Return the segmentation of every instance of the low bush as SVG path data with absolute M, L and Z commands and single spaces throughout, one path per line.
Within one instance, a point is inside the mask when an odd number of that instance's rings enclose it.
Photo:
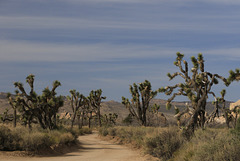
M 92 130 L 87 128 L 77 129 L 77 128 L 72 130 L 61 128 L 63 129 L 55 130 L 44 130 L 40 128 L 36 127 L 34 127 L 31 131 L 27 128 L 23 127 L 19 127 L 15 128 L 4 126 L 0 126 L 0 150 L 9 151 L 13 151 L 17 150 L 24 151 L 38 151 L 42 149 L 50 148 L 53 145 L 68 145 L 73 144 L 77 142 L 77 138 L 79 135 L 88 134 L 92 133 Z
M 163 159 L 167 159 L 171 157 L 174 151 L 175 151 L 182 145 L 183 141 L 183 139 L 178 130 L 178 128 L 170 127 L 172 128 L 164 128 L 142 127 L 111 127 L 109 128 L 100 128 L 99 131 L 100 135 L 106 136 L 107 135 L 115 136 L 119 138 L 123 143 L 129 143 L 133 145 L 135 147 L 144 149 L 147 153 L 152 155 Z
M 99 128 L 99 134 L 103 136 L 107 136 L 108 134 L 108 129 L 105 127 L 101 127 L 103 128 Z
M 229 131 L 228 129 L 220 128 L 221 129 L 208 128 L 204 130 L 199 129 L 195 131 L 194 136 L 190 140 L 186 140 L 183 136 L 181 131 L 176 127 L 162 128 L 140 127 L 114 127 L 106 128 L 99 128 L 99 133 L 104 136 L 109 135 L 119 138 L 121 143 L 131 143 L 135 147 L 144 149 L 146 153 L 159 158 L 163 160 L 178 161 L 211 161 L 228 160 L 230 161 L 239 160 L 240 156 L 239 150 L 240 148 L 240 133 L 238 128 Z
M 164 130 L 158 134 L 152 137 L 146 139 L 146 149 L 147 153 L 159 158 L 161 158 L 164 160 L 166 160 L 172 157 L 173 153 L 178 150 L 181 146 L 183 144 L 184 140 L 181 134 L 176 128 L 169 128 Z
M 183 146 L 175 153 L 174 152 L 174 157 L 170 160 L 173 161 L 210 161 L 228 160 L 230 161 L 239 160 L 240 156 L 239 150 L 240 148 L 240 137 L 233 133 L 228 132 L 230 131 L 226 129 L 216 129 L 210 128 L 212 129 L 200 130 L 200 129 L 195 132 L 195 136 L 188 142 L 185 142 Z

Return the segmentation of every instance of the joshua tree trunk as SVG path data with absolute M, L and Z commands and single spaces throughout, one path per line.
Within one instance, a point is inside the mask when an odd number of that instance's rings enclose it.
M 91 128 L 91 122 L 92 116 L 92 112 L 90 112 L 90 115 L 88 121 L 88 127 Z
M 100 128 L 102 126 L 101 121 L 101 117 L 100 110 L 99 108 L 97 113 L 98 117 L 98 121 Z
M 76 117 L 76 111 L 73 116 L 71 125 L 71 129 L 73 129 L 74 122 Z
M 14 121 L 13 119 L 14 127 L 16 127 L 17 118 L 16 109 L 17 108 L 14 108 L 14 119 L 13 117 Z
M 81 128 L 83 127 L 84 119 L 84 112 L 82 112 L 81 121 L 81 126 L 80 124 Z

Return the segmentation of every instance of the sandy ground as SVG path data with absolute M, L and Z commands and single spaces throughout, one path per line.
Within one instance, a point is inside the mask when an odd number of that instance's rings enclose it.
M 81 136 L 80 135 L 79 140 L 81 143 L 82 148 L 66 154 L 59 156 L 55 156 L 33 157 L 17 157 L 6 155 L 0 155 L 0 161 L 62 161 L 60 160 L 69 161 L 143 161 L 150 160 L 145 157 L 142 157 L 138 151 L 135 151 L 126 147 L 122 145 L 118 145 L 111 143 L 110 142 L 101 140 L 96 132 L 94 132 L 94 133 L 90 135 Z

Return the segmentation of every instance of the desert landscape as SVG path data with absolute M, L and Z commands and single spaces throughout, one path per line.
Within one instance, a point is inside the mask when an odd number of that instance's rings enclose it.
M 0 0 L 0 161 L 56 161 L 60 160 L 73 161 L 240 161 L 240 97 L 239 93 L 240 69 L 240 44 L 240 1 L 232 0 L 78 0 Z

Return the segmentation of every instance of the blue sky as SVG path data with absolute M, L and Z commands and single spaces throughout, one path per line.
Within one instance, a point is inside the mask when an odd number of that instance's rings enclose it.
M 146 79 L 151 82 L 154 90 L 160 87 L 177 83 L 180 79 L 170 82 L 166 76 L 168 72 L 174 72 L 178 69 L 173 65 L 177 51 L 184 53 L 187 60 L 192 56 L 196 56 L 199 52 L 203 53 L 206 63 L 206 70 L 222 75 L 227 76 L 230 69 L 239 68 L 240 56 L 240 2 L 235 0 L 137 0 L 20 0 L 0 0 L 0 72 L 1 76 L 0 83 L 0 92 L 14 92 L 13 81 L 25 82 L 25 77 L 31 73 L 36 76 L 36 90 L 40 93 L 43 88 L 50 85 L 55 80 L 59 80 L 63 85 L 57 90 L 59 94 L 68 95 L 69 89 L 75 89 L 86 95 L 92 90 L 101 88 L 108 100 L 121 101 L 121 96 L 129 97 L 129 84 L 142 82 Z M 213 88 L 217 93 L 223 88 L 227 89 L 227 99 L 234 101 L 239 99 L 240 81 L 227 88 L 221 84 Z M 157 98 L 168 99 L 163 94 L 159 94 Z M 177 100 L 184 100 L 182 97 Z

